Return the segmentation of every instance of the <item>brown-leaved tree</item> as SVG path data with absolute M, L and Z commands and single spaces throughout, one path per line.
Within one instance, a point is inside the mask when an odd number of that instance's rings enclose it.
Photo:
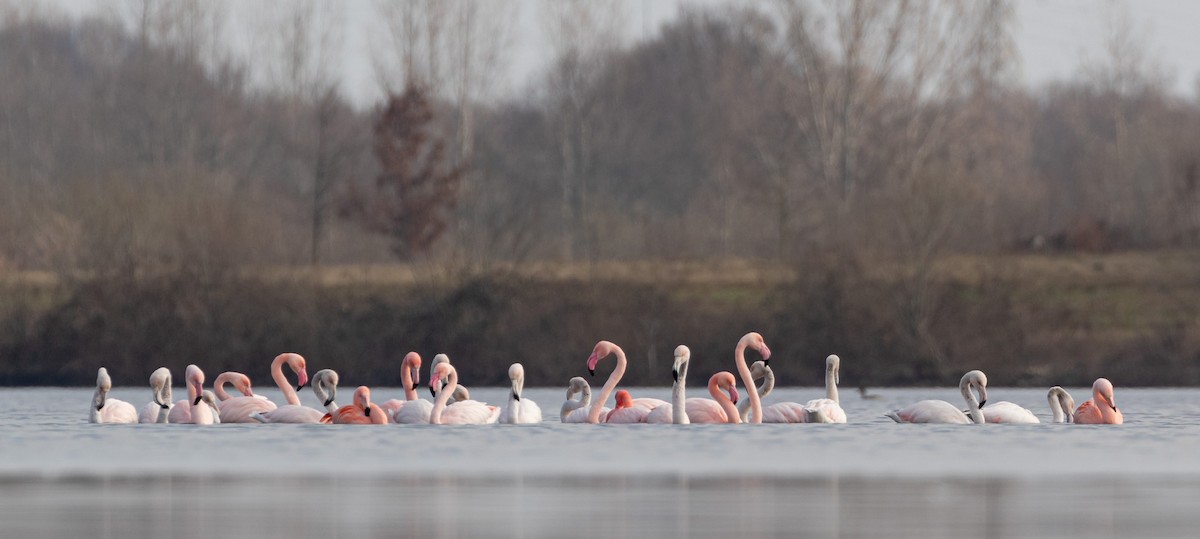
M 368 229 L 388 235 L 392 240 L 392 250 L 399 258 L 409 258 L 430 248 L 446 229 L 452 211 L 456 206 L 463 169 L 448 164 L 445 141 L 435 130 L 433 108 L 424 90 L 416 85 L 409 85 L 401 95 L 391 95 L 385 108 L 374 128 L 374 151 L 380 166 L 380 173 L 367 191 L 352 192 L 344 211 L 349 215 L 358 218 Z

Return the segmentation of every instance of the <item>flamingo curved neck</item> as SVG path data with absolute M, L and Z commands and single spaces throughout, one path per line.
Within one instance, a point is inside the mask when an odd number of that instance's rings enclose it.
M 439 389 L 436 396 L 434 406 L 431 412 L 430 419 L 430 424 L 441 424 L 441 416 L 447 405 L 447 402 L 451 394 L 457 389 L 458 384 L 456 371 L 452 367 L 448 372 L 446 379 L 446 384 Z
M 709 393 L 725 413 L 727 423 L 741 423 L 740 414 L 730 398 L 721 391 L 718 384 L 718 378 L 715 376 L 710 379 L 708 386 Z
M 287 403 L 293 405 L 301 405 L 301 402 L 296 392 L 291 386 L 282 371 L 282 367 L 287 358 L 286 354 L 278 356 L 272 363 L 271 366 L 272 379 L 277 385 L 284 397 Z
M 744 337 L 739 341 L 735 351 L 735 361 L 738 372 L 746 388 L 751 388 L 755 386 L 751 373 L 745 359 L 745 350 L 748 345 L 748 338 Z M 750 423 L 758 424 L 762 422 L 762 409 L 760 400 L 757 391 L 748 391 L 748 397 L 750 401 Z
M 627 359 L 622 349 L 618 346 L 614 346 L 617 364 L 602 389 L 597 399 L 591 405 L 588 417 L 588 423 L 599 423 L 600 416 L 603 406 L 607 399 L 612 393 L 622 377 L 627 367 Z
M 969 380 L 965 379 L 960 384 L 960 390 L 968 406 L 968 414 L 974 423 L 981 424 L 985 423 L 983 413 L 979 406 L 979 402 L 971 390 L 971 385 Z
M 411 359 L 406 358 L 402 365 L 401 377 L 406 401 L 414 401 L 418 399 L 418 396 L 415 390 L 412 374 L 413 367 Z
M 760 400 L 771 393 L 775 384 L 775 379 L 772 370 L 767 366 L 763 372 L 762 383 L 759 387 L 748 387 L 746 391 L 757 392 Z M 749 398 L 738 403 L 737 408 L 742 422 L 747 422 L 748 420 L 751 403 Z

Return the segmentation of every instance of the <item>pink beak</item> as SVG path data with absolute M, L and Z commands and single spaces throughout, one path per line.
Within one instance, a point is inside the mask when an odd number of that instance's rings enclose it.
M 759 351 L 764 361 L 768 361 L 772 353 L 765 343 L 760 347 Z
M 598 355 L 594 351 L 589 357 L 587 361 L 587 365 L 590 375 L 594 376 L 596 364 L 598 363 L 599 359 Z
M 306 385 L 308 381 L 308 376 L 305 369 L 302 369 L 297 373 L 298 379 L 296 390 L 298 391 L 302 389 Z
M 732 400 L 733 404 L 737 404 L 739 400 L 739 395 L 736 387 L 730 387 L 729 392 L 730 399 Z

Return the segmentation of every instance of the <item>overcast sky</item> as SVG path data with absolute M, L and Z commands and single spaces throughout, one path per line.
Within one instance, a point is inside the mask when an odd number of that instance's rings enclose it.
M 1087 59 L 1098 60 L 1102 55 L 1102 46 L 1114 10 L 1126 9 L 1133 16 L 1136 32 L 1146 40 L 1148 56 L 1166 70 L 1177 93 L 1192 96 L 1200 70 L 1200 42 L 1195 31 L 1200 24 L 1200 2 L 1189 0 L 1140 0 L 1127 2 L 1086 0 L 1017 0 L 1017 26 L 1015 36 L 1020 51 L 1023 77 L 1026 84 L 1036 85 L 1073 76 Z M 374 30 L 373 2 L 369 0 L 344 0 L 346 29 L 345 60 L 342 64 L 344 92 L 358 104 L 371 102 L 379 96 L 368 55 L 369 33 Z M 522 2 L 518 22 L 517 40 L 508 85 L 509 92 L 528 86 L 527 81 L 538 73 L 548 60 L 548 47 L 543 40 L 534 2 Z M 716 4 L 736 0 L 635 0 L 629 32 L 636 36 L 655 29 L 675 16 L 681 5 Z M 112 6 L 112 0 L 38 0 L 61 7 L 73 15 L 92 12 Z M 251 1 L 231 2 L 235 17 L 247 16 L 261 4 Z

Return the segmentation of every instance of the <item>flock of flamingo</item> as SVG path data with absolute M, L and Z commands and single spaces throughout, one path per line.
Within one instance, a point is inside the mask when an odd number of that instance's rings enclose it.
M 151 374 L 152 399 L 140 412 L 131 404 L 107 396 L 113 384 L 105 368 L 100 367 L 89 419 L 93 423 L 178 423 L 203 425 L 219 423 L 452 424 L 541 424 L 542 409 L 530 399 L 523 399 L 524 370 L 520 362 L 510 365 L 511 394 L 503 408 L 471 399 L 468 390 L 458 383 L 458 373 L 445 354 L 438 354 L 431 363 L 429 387 L 435 401 L 419 399 L 416 392 L 422 360 L 416 352 L 409 352 L 401 362 L 401 377 L 406 399 L 392 399 L 377 405 L 371 401 L 370 388 L 361 385 L 353 393 L 352 404 L 337 406 L 338 373 L 327 368 L 314 374 L 310 384 L 325 410 L 303 406 L 296 392 L 309 383 L 304 357 L 294 353 L 279 354 L 271 364 L 272 377 L 287 402 L 281 406 L 252 392 L 250 378 L 238 372 L 223 372 L 213 381 L 213 391 L 204 390 L 205 374 L 196 364 L 186 367 L 187 400 L 172 401 L 170 370 L 162 366 Z M 736 376 L 728 371 L 717 372 L 707 381 L 711 399 L 684 396 L 691 350 L 681 344 L 674 352 L 672 402 L 649 398 L 633 398 L 626 390 L 617 390 L 614 409 L 603 406 L 626 371 L 627 359 L 622 349 L 609 341 L 599 341 L 586 361 L 588 370 L 593 377 L 599 362 L 614 355 L 617 363 L 594 402 L 589 384 L 583 377 L 571 378 L 560 414 L 562 423 L 846 423 L 846 415 L 840 405 L 837 388 L 841 360 L 835 354 L 826 358 L 826 396 L 806 403 L 782 402 L 763 407 L 761 400 L 774 388 L 774 374 L 769 365 L 770 351 L 760 334 L 751 331 L 742 337 L 735 348 L 734 362 L 749 397 L 739 405 Z M 967 406 L 966 410 L 942 400 L 924 400 L 884 414 L 900 423 L 1039 423 L 1035 413 L 1008 401 L 987 404 L 987 377 L 974 369 L 962 376 L 959 387 Z M 1093 397 L 1073 411 L 1075 401 L 1059 386 L 1052 387 L 1047 396 L 1054 422 L 1122 424 L 1122 415 L 1115 405 L 1112 383 L 1102 377 L 1093 383 Z M 757 350 L 762 359 L 747 366 L 745 349 Z M 296 375 L 295 390 L 282 370 L 285 365 Z M 229 382 L 241 395 L 231 396 L 224 389 Z

